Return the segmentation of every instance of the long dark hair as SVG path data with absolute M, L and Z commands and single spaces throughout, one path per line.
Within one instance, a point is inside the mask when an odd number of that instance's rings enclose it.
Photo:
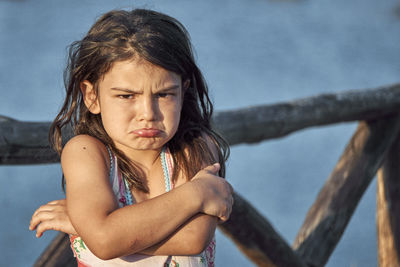
M 196 65 L 188 32 L 180 22 L 169 16 L 155 11 L 140 9 L 130 11 L 120 10 L 111 11 L 101 16 L 95 23 L 83 39 L 72 43 L 69 49 L 69 61 L 64 74 L 66 93 L 65 101 L 60 111 L 51 126 L 49 136 L 50 142 L 60 155 L 62 148 L 62 129 L 69 124 L 76 134 L 86 134 L 97 138 L 110 147 L 118 158 L 120 171 L 126 178 L 130 186 L 147 193 L 149 189 L 143 183 L 141 178 L 143 174 L 140 168 L 127 158 L 123 152 L 117 149 L 103 127 L 100 115 L 91 113 L 85 106 L 80 88 L 80 82 L 87 80 L 93 84 L 98 95 L 98 82 L 110 69 L 115 62 L 122 61 L 138 57 L 181 76 L 182 82 L 189 81 L 189 86 L 185 91 L 179 127 L 175 135 L 168 143 L 175 162 L 174 180 L 178 171 L 183 171 L 185 176 L 190 179 L 201 169 L 203 164 L 210 164 L 218 161 L 221 165 L 220 176 L 225 176 L 225 162 L 229 154 L 229 148 L 227 142 L 211 128 L 210 122 L 213 107 L 208 95 L 208 88 L 201 72 Z M 214 143 L 218 150 L 218 159 L 214 159 L 213 155 L 208 146 L 205 136 Z

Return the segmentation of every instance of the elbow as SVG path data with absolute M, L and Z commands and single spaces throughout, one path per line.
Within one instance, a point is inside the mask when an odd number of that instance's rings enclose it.
M 119 255 L 118 251 L 115 249 L 117 248 L 113 241 L 109 236 L 105 235 L 98 234 L 92 243 L 86 244 L 92 253 L 97 257 L 102 260 L 110 260 L 119 257 L 124 255 Z
M 188 250 L 186 254 L 191 255 L 197 255 L 201 253 L 207 248 L 211 241 L 212 237 L 211 235 L 211 237 L 203 235 L 198 236 L 200 235 L 193 234 L 191 238 L 188 238 L 186 243 L 186 247 Z
M 187 255 L 197 255 L 205 251 L 214 237 L 216 225 L 216 218 L 211 216 L 205 215 L 200 215 L 197 219 L 198 224 L 192 226 L 187 233 L 186 238 L 187 236 L 186 243 L 186 248 L 188 248 Z
M 114 255 L 113 256 L 111 244 L 105 239 L 97 239 L 97 241 L 92 245 L 88 245 L 88 247 L 93 254 L 97 257 L 102 260 L 108 260 L 118 257 Z
M 191 249 L 188 253 L 188 255 L 198 255 L 202 253 L 206 248 L 206 246 L 197 245 Z
M 106 251 L 102 250 L 95 250 L 97 251 L 92 251 L 95 256 L 100 259 L 106 261 L 106 260 L 110 260 L 116 258 L 116 257 L 111 255 L 111 254 Z
M 207 247 L 209 243 L 202 242 L 204 243 L 200 243 L 194 244 L 192 245 L 187 253 L 189 255 L 197 255 L 202 253 Z
M 129 244 L 124 242 L 126 241 L 124 240 L 117 239 L 112 236 L 105 237 L 105 235 L 102 239 L 98 239 L 99 241 L 93 246 L 93 250 L 89 246 L 89 248 L 95 256 L 102 260 L 109 260 L 120 257 L 128 255 L 137 253 L 145 249 L 140 246 L 137 241 L 131 241 Z
M 199 254 L 206 250 L 212 240 L 212 237 L 208 238 L 203 238 L 202 242 L 199 244 L 198 251 L 197 250 L 196 254 Z

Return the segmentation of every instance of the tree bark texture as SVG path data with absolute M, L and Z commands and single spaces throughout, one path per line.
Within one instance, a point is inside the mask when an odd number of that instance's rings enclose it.
M 70 242 L 67 234 L 63 233 L 59 233 L 53 240 L 42 254 L 37 260 L 34 265 L 34 267 L 77 267 L 77 262 L 73 255 L 70 245 Z
M 332 173 L 310 209 L 294 243 L 294 247 L 299 256 L 310 266 L 324 266 L 340 239 L 361 197 L 374 177 L 384 158 L 386 153 L 394 141 L 399 131 L 400 125 L 400 116 L 396 115 L 377 120 L 360 122 L 359 126 Z
M 394 85 L 371 90 L 360 90 L 350 91 L 333 94 L 327 94 L 278 104 L 257 106 L 241 109 L 216 113 L 213 119 L 215 128 L 226 138 L 231 145 L 242 143 L 253 143 L 268 139 L 282 137 L 288 134 L 308 127 L 325 125 L 342 122 L 373 119 L 399 110 L 400 106 L 400 84 Z
M 24 164 L 47 163 L 59 162 L 59 158 L 56 152 L 50 148 L 48 140 L 48 134 L 50 123 L 48 122 L 24 122 L 11 119 L 10 118 L 0 117 L 0 164 Z
M 377 203 L 377 231 L 378 235 L 377 239 L 378 243 L 378 259 L 380 267 L 400 267 L 400 136 L 398 136 L 395 143 L 391 148 L 378 172 Z
M 310 127 L 357 120 L 365 120 L 375 118 L 395 112 L 400 108 L 400 84 L 370 90 L 349 91 L 335 94 L 327 94 L 278 104 L 257 106 L 228 111 L 216 112 L 213 118 L 213 127 L 232 145 L 243 143 L 253 143 L 272 138 L 282 137 L 295 131 Z M 23 122 L 0 116 L 0 164 L 26 164 L 49 163 L 57 162 L 59 158 L 49 147 L 47 142 L 48 130 L 50 126 L 50 122 Z
M 307 267 L 303 262 L 281 236 L 277 233 L 269 222 L 249 203 L 235 192 L 234 197 L 234 204 L 230 218 L 228 221 L 218 227 L 239 247 L 239 248 L 249 259 L 259 266 L 278 267 Z

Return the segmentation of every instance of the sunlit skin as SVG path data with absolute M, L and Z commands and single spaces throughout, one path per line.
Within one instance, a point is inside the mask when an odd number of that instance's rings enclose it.
M 171 140 L 176 134 L 180 121 L 183 104 L 189 121 L 206 120 L 201 116 L 209 116 L 202 100 L 211 107 L 205 85 L 193 59 L 189 39 L 183 26 L 170 17 L 150 11 L 138 10 L 132 11 L 112 11 L 102 16 L 92 27 L 84 39 L 73 44 L 70 50 L 65 104 L 55 119 L 52 134 L 61 153 L 60 161 L 65 181 L 66 199 L 49 203 L 34 211 L 30 225 L 31 230 L 36 229 L 38 238 L 47 230 L 54 229 L 75 235 L 71 243 L 79 265 L 98 266 L 104 264 L 103 260 L 113 260 L 106 266 L 123 265 L 132 262 L 137 266 L 142 266 L 142 259 L 147 263 L 158 262 L 162 265 L 173 255 L 180 257 L 186 262 L 201 266 L 204 259 L 197 254 L 213 250 L 212 243 L 217 223 L 226 221 L 231 213 L 233 201 L 232 188 L 224 178 L 219 176 L 221 165 L 210 161 L 223 162 L 219 150 L 224 150 L 225 146 L 207 125 L 194 129 L 189 126 L 188 133 L 198 133 L 195 141 L 201 143 L 201 148 L 179 138 L 172 144 Z M 61 146 L 62 138 L 58 138 L 57 132 L 69 120 L 77 120 L 72 129 L 78 133 Z M 164 174 L 160 151 L 170 143 L 173 175 Z M 163 66 L 178 65 L 186 74 L 173 72 L 146 61 L 140 55 L 150 55 Z M 201 100 L 189 106 L 184 96 L 189 93 L 200 94 Z M 202 150 L 211 156 L 198 159 L 190 172 L 185 171 Z M 128 60 L 113 61 L 117 57 L 123 57 Z M 166 188 L 168 182 L 172 182 L 171 191 Z M 145 257 L 141 254 L 162 257 Z M 74 244 L 79 245 L 79 249 L 74 250 Z M 129 54 L 134 54 L 130 59 L 125 57 Z M 170 43 L 171 38 L 178 42 Z M 94 81 L 89 77 L 98 77 Z M 192 80 L 193 86 L 188 89 Z M 126 194 L 129 189 L 132 194 Z
M 133 59 L 128 61 L 116 62 L 99 82 L 99 92 L 97 97 L 94 93 L 93 86 L 89 81 L 85 81 L 80 85 L 85 96 L 85 101 L 91 112 L 95 114 L 101 114 L 103 125 L 107 133 L 113 140 L 117 148 L 122 151 L 131 159 L 146 166 L 145 162 L 154 162 L 165 144 L 174 136 L 178 128 L 183 98 L 183 91 L 181 77 L 174 73 L 152 64 L 144 60 Z
M 107 150 L 101 141 L 89 135 L 79 135 L 74 137 L 64 146 L 61 158 L 61 163 L 66 181 L 66 203 L 50 204 L 41 208 L 33 215 L 30 228 L 35 229 L 38 225 L 38 236 L 50 228 L 78 234 L 93 253 L 98 257 L 106 260 L 137 253 L 152 255 L 195 255 L 203 252 L 213 237 L 218 218 L 224 221 L 228 219 L 233 202 L 231 186 L 223 179 L 217 176 L 219 165 L 211 165 L 198 172 L 189 183 L 182 172 L 178 173 L 174 189 L 166 193 L 162 167 L 159 156 L 162 148 L 176 133 L 179 123 L 184 93 L 187 82 L 182 86 L 181 76 L 141 60 L 131 60 L 115 63 L 99 82 L 98 95 L 89 81 L 81 82 L 81 90 L 86 105 L 93 114 L 100 114 L 105 129 L 118 149 L 122 151 L 144 171 L 143 183 L 148 186 L 149 194 L 132 189 L 136 204 L 119 208 L 110 184 L 110 162 Z M 216 158 L 218 157 L 211 141 L 206 142 Z M 60 219 L 56 221 L 48 216 L 55 216 Z

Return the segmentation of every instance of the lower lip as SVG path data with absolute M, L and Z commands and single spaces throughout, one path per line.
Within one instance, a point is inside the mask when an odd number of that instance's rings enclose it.
M 148 137 L 146 138 L 156 137 L 160 135 L 161 131 L 156 129 L 141 129 L 133 131 L 133 133 L 141 137 Z

